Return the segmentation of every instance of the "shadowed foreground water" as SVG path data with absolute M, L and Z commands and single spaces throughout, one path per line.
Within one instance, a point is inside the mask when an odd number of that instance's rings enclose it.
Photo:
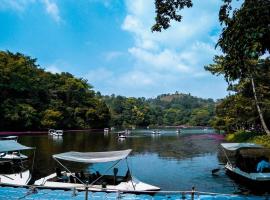
M 246 189 L 242 186 L 238 185 L 225 174 L 223 170 L 219 171 L 218 176 L 212 176 L 211 170 L 220 167 L 217 157 L 217 150 L 222 138 L 218 135 L 213 134 L 213 130 L 184 130 L 181 134 L 177 134 L 174 130 L 163 130 L 161 135 L 151 135 L 151 131 L 147 130 L 138 130 L 132 131 L 130 137 L 123 140 L 119 140 L 116 133 L 110 133 L 104 136 L 103 132 L 65 132 L 63 137 L 54 137 L 46 135 L 28 136 L 21 136 L 18 141 L 28 146 L 32 146 L 37 148 L 33 178 L 36 179 L 43 177 L 53 172 L 55 167 L 59 165 L 50 157 L 54 154 L 69 151 L 79 151 L 83 152 L 90 151 L 102 151 L 126 149 L 130 148 L 134 150 L 128 159 L 133 175 L 141 181 L 161 187 L 162 190 L 190 190 L 192 186 L 195 186 L 196 190 L 212 192 L 229 193 L 239 193 Z M 89 165 L 70 162 L 64 162 L 66 166 L 73 171 L 89 170 L 93 171 L 98 170 L 103 173 L 113 163 Z M 119 166 L 119 174 L 125 174 L 126 170 L 126 162 L 122 161 Z

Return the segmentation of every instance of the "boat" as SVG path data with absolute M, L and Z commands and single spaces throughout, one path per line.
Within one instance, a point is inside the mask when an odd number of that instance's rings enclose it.
M 130 192 L 155 191 L 160 190 L 160 188 L 140 181 L 131 175 L 127 160 L 128 155 L 132 152 L 131 148 L 126 150 L 117 151 L 97 152 L 66 152 L 58 154 L 52 155 L 53 159 L 57 161 L 60 165 L 66 169 L 67 171 L 56 170 L 56 172 L 52 174 L 42 178 L 35 181 L 34 185 L 39 186 L 45 187 L 53 189 L 70 189 L 85 190 L 87 186 L 89 191 L 102 191 L 111 192 L 115 191 Z M 106 170 L 107 174 L 113 167 L 113 175 L 105 174 L 101 175 L 98 171 L 94 173 L 73 173 L 64 166 L 60 161 L 61 160 L 80 163 L 91 164 L 114 162 L 116 162 Z M 122 160 L 126 160 L 127 167 L 127 171 L 125 175 L 118 175 L 118 168 L 115 168 L 116 164 Z
M 158 130 L 153 130 L 152 133 L 154 135 L 160 135 L 162 133 Z
M 127 138 L 127 134 L 128 135 L 126 131 L 119 131 L 118 133 L 117 131 L 118 137 L 119 138 L 123 138 L 121 139 L 126 138 Z
M 0 140 L 13 140 L 17 141 L 18 140 L 18 136 L 6 136 L 4 137 L 0 137 Z
M 20 186 L 27 185 L 31 179 L 31 175 L 30 170 L 25 169 L 25 168 L 22 155 L 18 155 L 18 157 L 5 157 L 0 159 L 0 185 Z M 30 150 L 35 148 L 25 146 L 13 140 L 1 140 L 0 143 L 0 153 L 6 153 L 6 155 L 10 155 L 7 153 L 12 152 L 19 152 L 25 150 Z M 15 161 L 19 161 L 20 162 L 15 162 Z
M 29 157 L 23 154 L 18 151 L 14 151 L 12 152 L 4 152 L 0 153 L 0 160 L 10 160 L 17 161 L 29 159 L 27 158 Z
M 54 136 L 63 136 L 63 130 L 61 130 L 49 129 L 48 134 Z
M 227 161 L 225 168 L 227 174 L 236 180 L 244 184 L 253 188 L 264 189 L 270 187 L 270 168 L 264 171 L 260 172 L 257 171 L 257 167 L 258 163 L 262 160 L 262 157 L 268 159 L 266 155 L 270 156 L 270 149 L 265 148 L 260 145 L 252 143 L 221 143 L 222 149 Z

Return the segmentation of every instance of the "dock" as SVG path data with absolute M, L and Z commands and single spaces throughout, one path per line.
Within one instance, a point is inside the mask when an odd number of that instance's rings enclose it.
M 155 194 L 138 194 L 115 192 L 94 192 L 88 191 L 87 193 L 84 191 L 79 192 L 75 190 L 62 190 L 42 189 L 30 187 L 31 188 L 21 187 L 0 187 L 0 199 L 17 200 L 64 200 L 87 200 L 85 199 L 94 200 L 155 200 L 208 200 L 215 199 L 230 200 L 228 199 L 237 200 L 261 200 L 269 198 L 265 196 L 255 196 L 249 195 L 247 196 L 212 193 L 208 193 L 192 191 L 180 192 L 168 192 L 162 191 Z

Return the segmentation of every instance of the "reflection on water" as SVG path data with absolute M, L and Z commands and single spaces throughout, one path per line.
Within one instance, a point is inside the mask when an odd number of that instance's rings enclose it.
M 214 130 L 191 130 L 189 129 L 177 134 L 174 130 L 162 130 L 162 135 L 152 135 L 150 130 L 142 130 L 132 131 L 129 138 L 119 140 L 116 133 L 110 133 L 106 135 L 102 132 L 75 132 L 65 133 L 63 137 L 52 137 L 47 135 L 31 136 L 23 136 L 19 138 L 19 142 L 28 146 L 35 146 L 37 149 L 36 153 L 35 168 L 33 176 L 36 179 L 52 173 L 57 165 L 51 156 L 54 154 L 67 151 L 79 151 L 83 152 L 90 151 L 102 151 L 128 149 L 134 149 L 128 160 L 128 162 L 131 167 L 133 175 L 144 182 L 158 186 L 165 190 L 190 190 L 193 185 L 198 190 L 204 191 L 234 193 L 239 191 L 239 188 L 221 171 L 218 176 L 212 176 L 211 170 L 220 166 L 216 155 L 217 149 L 222 138 L 218 135 L 212 134 Z M 94 171 L 98 170 L 101 172 L 107 169 L 109 165 L 103 164 L 88 165 L 69 162 L 64 162 L 68 167 L 75 171 L 79 171 L 83 170 Z M 126 162 L 121 162 L 119 169 L 119 174 L 126 172 Z

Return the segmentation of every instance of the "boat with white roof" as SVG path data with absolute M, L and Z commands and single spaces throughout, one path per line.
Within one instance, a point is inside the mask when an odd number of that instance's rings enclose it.
M 35 149 L 34 148 L 25 146 L 13 140 L 1 140 L 0 143 L 0 153 L 2 156 L 0 159 L 0 185 L 16 185 L 14 186 L 27 185 L 31 179 L 31 175 L 30 170 L 26 169 L 23 161 L 25 157 L 19 153 L 21 152 L 19 151 Z M 18 154 L 10 154 L 10 152 L 18 152 Z M 2 155 L 5 154 L 4 156 Z
M 269 188 L 270 184 L 270 165 L 269 161 L 270 149 L 265 148 L 260 145 L 252 143 L 222 143 L 221 146 L 224 154 L 226 158 L 227 162 L 225 166 L 226 173 L 232 177 L 246 184 L 247 186 L 263 188 Z M 263 162 L 265 166 L 260 166 Z M 229 155 L 232 154 L 233 156 Z
M 75 188 L 78 190 L 85 190 L 86 186 L 90 191 L 113 191 L 134 192 L 151 191 L 155 191 L 160 190 L 160 188 L 140 181 L 131 175 L 127 160 L 128 155 L 133 151 L 130 149 L 126 150 L 117 151 L 97 152 L 67 152 L 53 155 L 53 158 L 63 167 L 68 171 L 55 170 L 57 172 L 50 175 L 35 181 L 34 185 L 48 187 L 48 188 L 69 189 Z M 112 168 L 113 172 L 113 175 L 104 174 L 100 174 L 98 171 L 94 173 L 73 173 L 64 166 L 60 161 L 61 160 L 81 163 L 92 164 L 101 163 L 116 162 L 103 173 L 108 173 Z M 118 168 L 114 168 L 120 161 L 126 159 L 127 170 L 126 174 L 122 176 L 118 175 Z

